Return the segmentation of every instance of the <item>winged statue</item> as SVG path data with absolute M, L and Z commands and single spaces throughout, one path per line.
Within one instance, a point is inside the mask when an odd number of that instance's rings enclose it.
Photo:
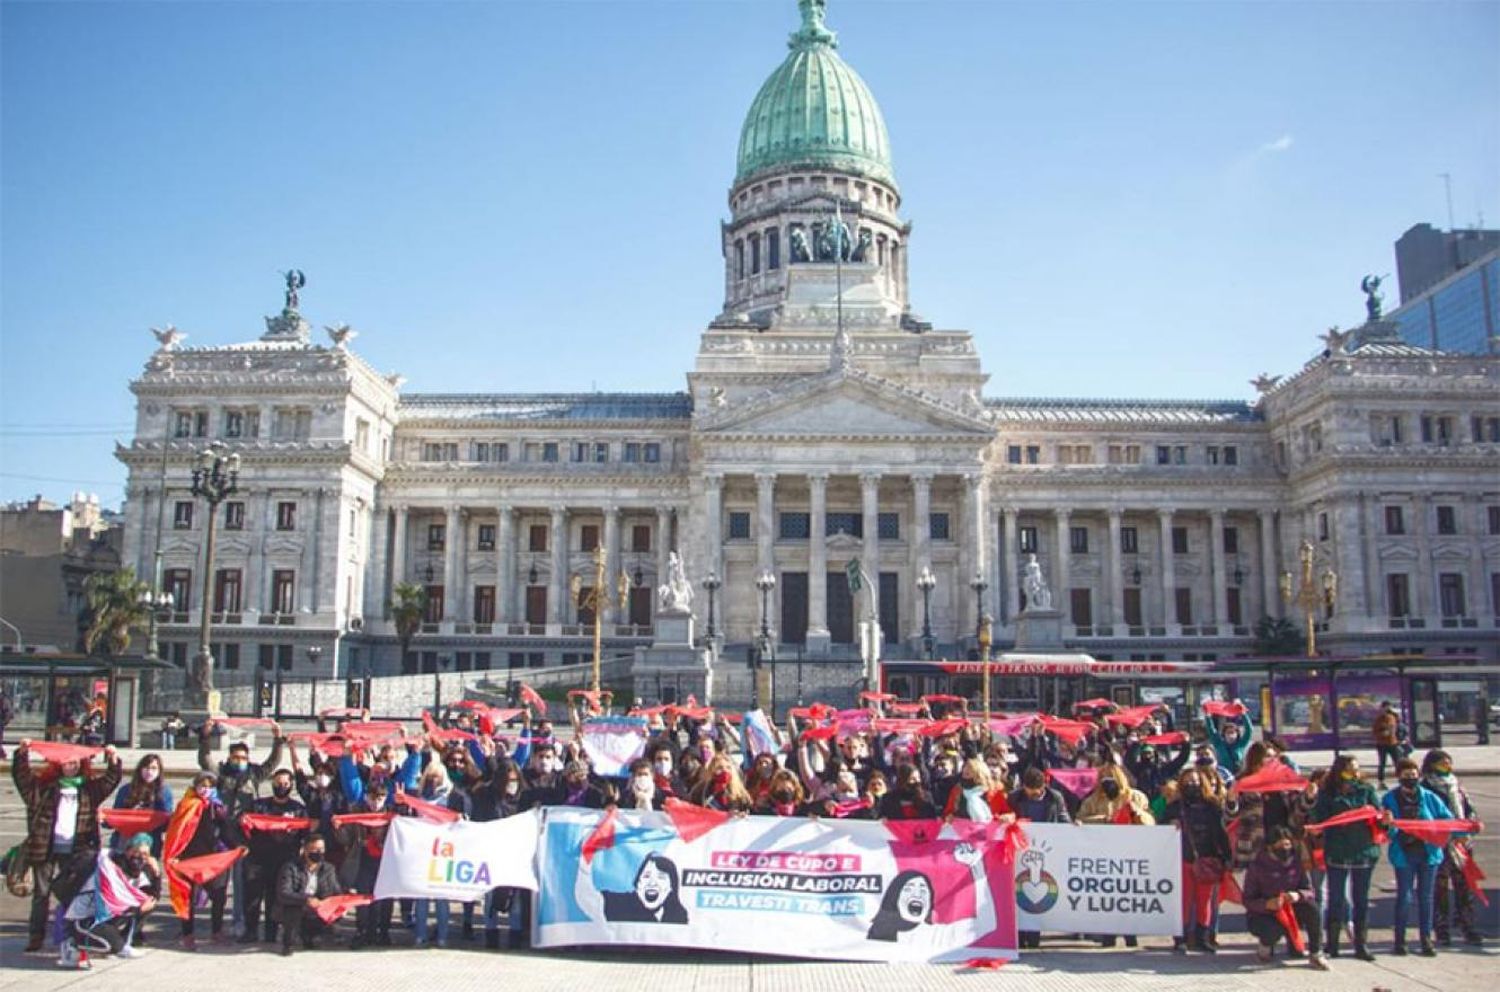
M 161 328 L 151 328 L 151 332 L 159 343 L 159 351 L 175 351 L 180 343 L 187 335 L 179 331 L 173 324 L 168 324 Z

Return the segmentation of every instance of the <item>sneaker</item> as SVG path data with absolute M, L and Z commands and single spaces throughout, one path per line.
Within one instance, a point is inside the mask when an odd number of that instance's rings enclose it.
M 279 952 L 280 956 L 289 957 L 293 955 L 293 948 L 291 944 L 283 943 L 280 947 Z
M 1405 943 L 1404 942 L 1394 944 L 1392 951 L 1393 956 L 1407 956 L 1409 952 Z
M 1273 958 L 1273 948 L 1263 944 L 1258 944 L 1256 950 L 1256 956 L 1258 961 L 1263 964 L 1267 964 L 1271 962 Z
M 29 939 L 27 944 L 24 949 L 24 953 L 36 953 L 43 950 L 45 942 L 44 936 L 34 936 Z
M 1464 934 L 1463 940 L 1466 945 L 1475 946 L 1480 946 L 1484 943 L 1484 939 L 1483 935 L 1476 931 L 1469 931 Z
M 1302 960 L 1307 957 L 1306 953 L 1295 948 L 1290 948 L 1287 952 L 1286 956 L 1288 960 Z
M 1309 956 L 1309 966 L 1315 970 L 1325 971 L 1329 970 L 1329 966 L 1325 957 L 1320 953 L 1316 953 Z
M 80 959 L 80 954 L 76 944 L 72 939 L 67 939 L 59 947 L 59 955 L 56 962 L 57 967 L 63 969 L 77 969 Z
M 138 948 L 131 945 L 127 944 L 116 954 L 116 957 L 127 960 L 140 958 L 144 956 L 145 952 Z
M 1424 957 L 1435 957 L 1437 953 L 1430 939 L 1424 939 L 1420 942 L 1418 954 Z
M 180 938 L 180 946 L 182 950 L 189 952 L 193 952 L 197 950 L 196 938 L 192 935 L 185 935 Z

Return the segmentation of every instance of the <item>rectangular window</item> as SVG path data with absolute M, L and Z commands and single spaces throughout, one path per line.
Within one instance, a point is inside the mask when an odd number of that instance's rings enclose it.
M 276 645 L 268 644 L 262 644 L 258 646 L 258 662 L 260 669 L 270 671 L 275 667 L 276 655 Z
M 1174 597 L 1177 623 L 1190 626 L 1193 622 L 1192 593 L 1191 587 L 1179 587 L 1174 590 Z
M 533 626 L 544 626 L 547 621 L 547 602 L 548 590 L 546 586 L 540 585 L 531 585 L 526 588 L 525 599 L 525 619 L 527 624 Z
M 174 415 L 173 432 L 174 437 L 180 439 L 192 437 L 194 418 L 192 411 L 176 411 Z
M 1136 627 L 1143 626 L 1141 603 L 1141 588 L 1134 586 L 1123 588 L 1122 605 L 1123 609 L 1124 623 L 1129 626 Z
M 1007 462 L 1011 464 L 1022 464 L 1022 449 L 1020 445 L 1009 445 L 1007 449 Z
M 492 442 L 491 447 L 491 461 L 499 463 L 504 463 L 509 461 L 509 444 L 505 442 Z
M 1238 527 L 1225 527 L 1223 530 L 1223 549 L 1226 554 L 1239 554 Z
M 1456 514 L 1455 507 L 1448 505 L 1438 505 L 1436 511 L 1437 534 L 1442 535 L 1453 535 L 1457 534 Z
M 600 530 L 598 525 L 590 524 L 585 524 L 580 526 L 580 550 L 586 552 L 592 552 L 599 546 Z
M 1091 590 L 1087 588 L 1075 588 L 1070 590 L 1070 602 L 1072 623 L 1077 626 L 1093 626 L 1091 595 Z
M 779 516 L 778 536 L 780 540 L 808 540 L 810 536 L 810 514 L 805 512 L 781 512 Z
M 204 437 L 208 436 L 208 427 L 209 415 L 207 411 L 196 411 L 194 415 L 194 436 L 199 437 Z
M 780 254 L 779 233 L 778 229 L 770 229 L 765 233 L 767 261 L 767 268 L 774 271 L 780 267 Z
M 1223 449 L 1223 464 L 1227 466 L 1237 466 L 1238 462 L 1237 450 L 1237 446 L 1225 446 Z
M 370 422 L 361 418 L 357 418 L 355 429 L 355 447 L 359 452 L 370 454 Z
M 496 525 L 490 524 L 479 524 L 477 530 L 477 549 L 481 551 L 491 551 L 495 549 L 496 531 Z
M 240 667 L 240 645 L 236 643 L 221 643 L 214 645 L 217 656 L 216 661 L 223 669 L 236 670 Z
M 606 442 L 596 442 L 593 446 L 593 461 L 596 463 L 607 463 L 609 460 L 609 451 L 610 445 Z
M 190 501 L 178 501 L 174 503 L 173 524 L 174 529 L 184 530 L 192 528 L 194 503 Z
M 493 624 L 495 620 L 495 585 L 476 585 L 474 589 L 473 622 L 480 624 Z
M 1487 506 L 1487 528 L 1489 535 L 1500 535 L 1500 506 Z
M 863 538 L 863 517 L 861 513 L 843 512 L 828 512 L 825 517 L 825 536 L 831 536 L 842 534 L 857 538 Z
M 542 461 L 545 463 L 557 463 L 559 460 L 559 447 L 557 442 L 544 442 L 542 446 Z
M 1189 554 L 1188 531 L 1186 527 L 1173 527 L 1171 530 L 1171 537 L 1172 549 L 1174 554 Z
M 1134 554 L 1138 553 L 1138 532 L 1136 527 L 1130 526 L 1125 526 L 1120 528 L 1120 533 L 1121 553 Z
M 627 442 L 623 445 L 622 454 L 622 461 L 629 463 L 633 463 L 641 461 L 641 444 L 638 442 Z
M 173 568 L 164 570 L 163 577 L 163 589 L 173 597 L 173 610 L 179 612 L 186 612 L 192 609 L 192 599 L 191 592 L 192 586 L 190 569 L 178 568 Z
M 1159 445 L 1156 448 L 1156 464 L 1162 466 L 1171 464 L 1171 446 Z
M 576 622 L 581 625 L 592 626 L 595 619 L 595 610 L 590 601 L 594 591 L 593 586 L 579 585 L 575 604 L 576 616 Z
M 648 552 L 652 551 L 651 542 L 651 525 L 632 525 L 630 549 L 633 552 Z
M 528 551 L 533 552 L 546 552 L 548 548 L 548 540 L 549 526 L 540 524 L 533 524 L 528 527 Z
M 1185 465 L 1187 462 L 1187 447 L 1183 445 L 1173 446 L 1173 464 L 1178 465 Z
M 1386 601 L 1388 616 L 1392 618 L 1407 618 L 1410 614 L 1409 576 L 1404 573 L 1395 573 L 1386 575 Z
M 1317 533 L 1319 541 L 1327 541 L 1329 538 L 1329 520 L 1327 512 L 1320 512 L 1317 516 Z
M 1038 549 L 1038 532 L 1036 526 L 1021 526 L 1019 530 L 1019 552 L 1024 553 L 1036 553 Z
M 443 551 L 446 543 L 446 523 L 429 523 L 427 529 L 427 550 L 432 551 Z
M 761 238 L 757 235 L 751 235 L 749 239 L 751 254 L 751 274 L 759 274 L 761 267 Z
M 1025 456 L 1026 464 L 1035 465 L 1040 463 L 1040 445 L 1027 445 L 1025 449 Z
M 1441 615 L 1446 618 L 1462 617 L 1466 615 L 1466 606 L 1463 577 L 1462 573 L 1440 573 L 1439 578 L 1439 592 Z
M 1453 418 L 1448 416 L 1436 417 L 1437 439 L 1437 445 L 1446 446 L 1452 443 L 1455 434 Z
M 1089 532 L 1087 526 L 1072 526 L 1069 533 L 1070 549 L 1073 554 L 1087 554 L 1089 549 Z
M 1227 621 L 1231 626 L 1238 627 L 1244 625 L 1242 608 L 1241 589 L 1236 586 L 1229 586 L 1226 590 L 1226 601 Z
M 444 615 L 444 602 L 445 590 L 443 585 L 432 584 L 424 587 L 426 595 L 426 604 L 423 623 L 434 624 L 441 622 Z
M 278 614 L 291 614 L 295 612 L 295 571 L 290 569 L 277 569 L 272 571 L 271 596 L 271 612 Z
M 1404 508 L 1396 505 L 1386 505 L 1384 509 L 1385 533 L 1389 535 L 1401 535 L 1405 533 L 1404 522 Z
M 276 520 L 276 530 L 281 531 L 290 531 L 296 529 L 296 514 L 297 504 L 293 501 L 282 501 L 277 503 Z
M 728 527 L 727 540 L 750 540 L 750 513 L 746 511 L 731 511 L 728 516 Z
M 226 411 L 224 419 L 224 437 L 229 438 L 239 438 L 243 436 L 244 424 L 244 415 L 239 411 Z
M 244 530 L 245 504 L 241 501 L 229 501 L 224 504 L 224 526 L 226 530 Z
M 628 620 L 631 625 L 639 627 L 651 626 L 654 603 L 654 592 L 650 587 L 630 588 L 628 600 Z
M 1423 414 L 1419 420 L 1421 441 L 1424 443 L 1432 443 L 1435 435 L 1434 424 L 1434 418 L 1430 415 Z
M 644 445 L 643 454 L 643 460 L 647 463 L 659 463 L 661 459 L 661 448 L 659 443 L 655 442 L 648 442 Z
M 930 539 L 936 541 L 950 541 L 950 521 L 949 514 L 945 512 L 934 512 L 929 515 Z
M 1205 450 L 1207 464 L 1212 465 L 1220 465 L 1220 447 L 1216 445 L 1208 445 Z
M 574 442 L 572 460 L 576 463 L 580 463 L 589 461 L 589 444 L 586 442 Z
M 241 580 L 242 574 L 239 569 L 219 569 L 215 574 L 213 611 L 217 613 L 239 613 L 241 609 Z
M 900 517 L 898 513 L 879 512 L 877 516 L 877 535 L 880 540 L 900 540 Z

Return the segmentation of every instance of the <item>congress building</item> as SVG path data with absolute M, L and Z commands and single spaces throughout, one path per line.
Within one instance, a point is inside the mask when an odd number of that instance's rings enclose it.
M 885 658 L 920 656 L 925 607 L 940 656 L 971 657 L 981 616 L 990 616 L 996 651 L 1025 645 L 1028 564 L 1037 567 L 1056 615 L 1053 648 L 1111 660 L 1214 660 L 1252 653 L 1257 620 L 1284 615 L 1302 627 L 1302 608 L 1285 605 L 1278 582 L 1310 542 L 1315 576 L 1338 576 L 1315 611 L 1321 649 L 1349 656 L 1393 652 L 1496 660 L 1500 590 L 1500 355 L 1444 353 L 1404 343 L 1372 297 L 1365 326 L 1310 339 L 1306 365 L 1254 379 L 1255 400 L 1018 399 L 987 394 L 985 366 L 969 332 L 930 325 L 915 308 L 907 273 L 912 241 L 881 109 L 824 22 L 824 0 L 801 0 L 801 25 L 746 113 L 722 231 L 724 308 L 706 324 L 682 393 L 414 393 L 361 358 L 346 326 L 314 333 L 291 274 L 283 309 L 245 343 L 189 346 L 169 327 L 130 388 L 137 398 L 135 437 L 117 453 L 129 470 L 124 563 L 150 578 L 157 564 L 176 605 L 161 633 L 164 655 L 185 664 L 195 651 L 207 509 L 189 490 L 199 451 L 216 440 L 240 456 L 238 491 L 218 507 L 211 591 L 216 659 L 224 672 L 277 669 L 297 676 L 559 666 L 591 657 L 596 548 L 604 548 L 610 595 L 602 617 L 606 652 L 621 654 L 652 643 L 672 552 L 681 554 L 698 645 L 712 628 L 723 657 L 743 657 L 765 628 L 780 655 L 817 660 L 859 657 L 862 620 L 875 616 Z M 408 657 L 401 656 L 390 606 L 399 583 L 426 587 L 427 615 Z

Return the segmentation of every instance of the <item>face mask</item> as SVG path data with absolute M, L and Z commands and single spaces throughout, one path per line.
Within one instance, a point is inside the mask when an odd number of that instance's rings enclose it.
M 233 758 L 228 763 L 228 768 L 232 771 L 237 773 L 244 772 L 248 767 L 248 761 L 238 758 Z
M 1182 787 L 1181 792 L 1184 797 L 1194 799 L 1199 798 L 1202 794 L 1201 786 L 1197 785 L 1187 785 Z
M 285 798 L 290 795 L 292 788 L 290 784 L 273 784 L 273 795 L 277 798 Z
M 158 768 L 154 766 L 149 766 L 143 769 L 141 775 L 142 781 L 149 784 L 155 782 L 158 778 L 160 773 Z
M 1223 734 L 1223 738 L 1226 743 L 1233 743 L 1237 742 L 1239 735 L 1237 731 L 1228 731 Z
M 632 779 L 632 784 L 635 791 L 639 793 L 650 794 L 654 792 L 654 783 L 651 777 L 638 775 Z
M 1106 779 L 1101 784 L 1101 788 L 1104 794 L 1110 799 L 1117 798 L 1120 793 L 1120 785 L 1115 779 Z
M 201 799 L 206 801 L 210 799 L 214 788 L 210 786 L 200 786 L 195 789 L 195 794 Z
M 672 761 L 665 759 L 655 761 L 654 768 L 656 773 L 664 777 L 669 776 L 672 771 Z
M 324 860 L 325 852 L 321 851 L 309 851 L 306 855 L 307 862 L 313 865 L 319 864 Z
M 721 789 L 727 787 L 730 781 L 730 773 L 726 771 L 719 771 L 713 777 L 712 782 L 715 787 Z
M 519 793 L 519 783 L 514 780 L 508 780 L 505 785 L 505 794 L 508 796 L 513 796 Z
M 773 795 L 773 801 L 779 804 L 785 805 L 793 802 L 794 798 L 794 794 L 784 790 L 777 790 Z
M 83 781 L 82 776 L 78 775 L 60 776 L 58 781 L 61 788 L 76 789 L 80 787 Z
M 1288 861 L 1292 858 L 1293 852 L 1293 848 L 1289 846 L 1284 847 L 1277 847 L 1272 849 L 1274 856 L 1278 859 L 1284 861 Z
M 1197 767 L 1209 767 L 1213 765 L 1215 758 L 1205 756 L 1196 758 L 1195 763 Z
M 1401 787 L 1408 791 L 1415 791 L 1418 786 L 1418 778 L 1413 778 L 1403 777 L 1400 781 Z
M 328 788 L 331 784 L 331 777 L 325 774 L 321 774 L 316 777 L 315 782 L 319 788 Z
M 1452 771 L 1451 766 L 1438 766 L 1434 769 L 1438 775 L 1444 777 L 1448 777 L 1452 775 Z
M 126 859 L 126 866 L 129 871 L 133 873 L 140 873 L 145 869 L 146 863 L 144 857 L 130 857 Z

